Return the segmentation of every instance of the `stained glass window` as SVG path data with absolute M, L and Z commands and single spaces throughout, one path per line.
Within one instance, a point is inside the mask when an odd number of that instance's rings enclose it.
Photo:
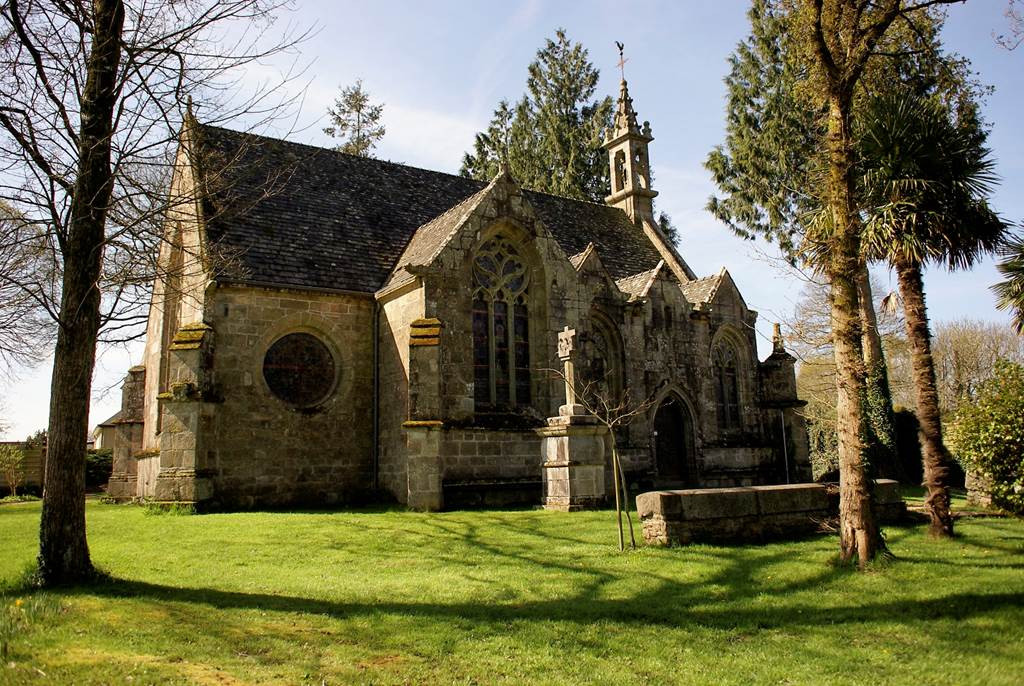
M 530 403 L 529 332 L 527 298 L 529 274 L 514 245 L 504 237 L 498 235 L 484 243 L 478 250 L 473 263 L 473 279 L 474 291 L 472 311 L 474 381 L 474 401 L 479 409 L 501 409 Z
M 335 363 L 331 353 L 322 341 L 309 333 L 292 333 L 281 337 L 270 346 L 264 358 L 263 375 L 269 389 L 277 396 L 289 404 L 299 407 L 309 407 L 325 400 L 333 389 L 335 374 Z
M 623 389 L 622 351 L 620 338 L 611 325 L 602 317 L 594 315 L 591 322 L 592 327 L 584 342 L 584 360 L 582 369 L 584 381 L 592 386 L 594 391 L 600 394 L 607 400 L 613 400 L 620 397 Z
M 720 430 L 727 431 L 740 428 L 739 394 L 736 355 L 735 350 L 731 344 L 723 342 L 716 346 L 713 357 L 718 426 Z

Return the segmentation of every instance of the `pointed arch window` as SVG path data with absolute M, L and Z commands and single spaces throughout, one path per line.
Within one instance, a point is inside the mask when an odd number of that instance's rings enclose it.
M 531 386 L 529 356 L 528 292 L 529 273 L 514 244 L 504 237 L 499 235 L 487 241 L 477 250 L 473 264 L 473 292 L 472 313 L 474 383 L 474 401 L 477 409 L 498 410 L 529 404 L 531 399 Z
M 718 426 L 721 431 L 732 431 L 740 428 L 739 378 L 738 373 L 737 354 L 735 348 L 729 342 L 722 342 L 717 345 L 713 353 L 713 361 L 715 381 L 715 390 Z
M 614 179 L 614 187 L 613 192 L 618 192 L 623 190 L 625 186 L 626 170 L 625 154 L 621 149 L 615 153 L 613 165 Z
M 623 352 L 621 339 L 615 326 L 601 314 L 594 311 L 591 315 L 591 330 L 583 340 L 583 365 L 581 369 L 583 380 L 593 386 L 593 390 L 609 401 L 616 401 L 621 398 L 624 389 Z

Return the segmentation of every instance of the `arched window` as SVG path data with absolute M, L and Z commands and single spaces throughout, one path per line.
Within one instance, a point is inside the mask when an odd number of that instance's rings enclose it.
M 614 168 L 614 188 L 613 192 L 619 192 L 625 187 L 626 171 L 625 153 L 622 150 L 615 152 L 613 170 Z
M 529 404 L 531 399 L 529 359 L 528 295 L 529 273 L 514 244 L 500 234 L 483 244 L 477 251 L 473 264 L 473 279 L 474 291 L 472 309 L 474 382 L 474 400 L 477 409 L 494 410 Z
M 741 427 L 740 418 L 739 385 L 737 358 L 736 349 L 729 343 L 724 341 L 716 345 L 713 354 L 713 363 L 715 379 L 715 390 L 718 426 L 720 430 L 725 431 L 737 430 Z
M 620 398 L 624 388 L 622 346 L 620 337 L 612 324 L 599 314 L 592 314 L 590 331 L 583 340 L 583 375 L 585 383 L 592 385 L 594 391 L 604 396 L 606 400 L 614 400 Z

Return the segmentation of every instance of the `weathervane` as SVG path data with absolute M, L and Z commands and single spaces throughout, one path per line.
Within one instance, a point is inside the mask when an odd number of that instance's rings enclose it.
M 624 67 L 626 62 L 628 62 L 628 58 L 624 58 L 624 44 L 618 41 L 614 41 L 618 49 L 620 58 L 617 64 L 620 68 L 621 77 L 623 81 L 625 81 L 624 72 Z

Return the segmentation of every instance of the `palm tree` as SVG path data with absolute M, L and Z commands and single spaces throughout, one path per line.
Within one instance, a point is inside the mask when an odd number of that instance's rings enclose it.
M 930 518 L 930 533 L 942 537 L 953 536 L 953 522 L 950 510 L 949 481 L 951 458 L 943 440 L 922 277 L 923 266 L 928 263 L 942 264 L 951 270 L 969 268 L 984 254 L 996 250 L 1005 237 L 1007 226 L 987 205 L 985 199 L 995 185 L 994 162 L 984 144 L 987 134 L 971 111 L 958 116 L 937 99 L 902 94 L 877 98 L 870 105 L 859 138 L 861 207 L 866 208 L 864 245 L 867 259 L 886 260 L 896 271 L 912 355 L 912 366 L 923 451 L 924 485 L 927 489 L 925 506 Z
M 996 266 L 1001 275 L 1005 277 L 1004 281 L 994 285 L 992 288 L 997 297 L 997 308 L 1011 311 L 1013 318 L 1013 324 L 1018 334 L 1024 335 L 1024 235 L 1019 235 L 1007 241 L 999 251 L 1003 259 Z

